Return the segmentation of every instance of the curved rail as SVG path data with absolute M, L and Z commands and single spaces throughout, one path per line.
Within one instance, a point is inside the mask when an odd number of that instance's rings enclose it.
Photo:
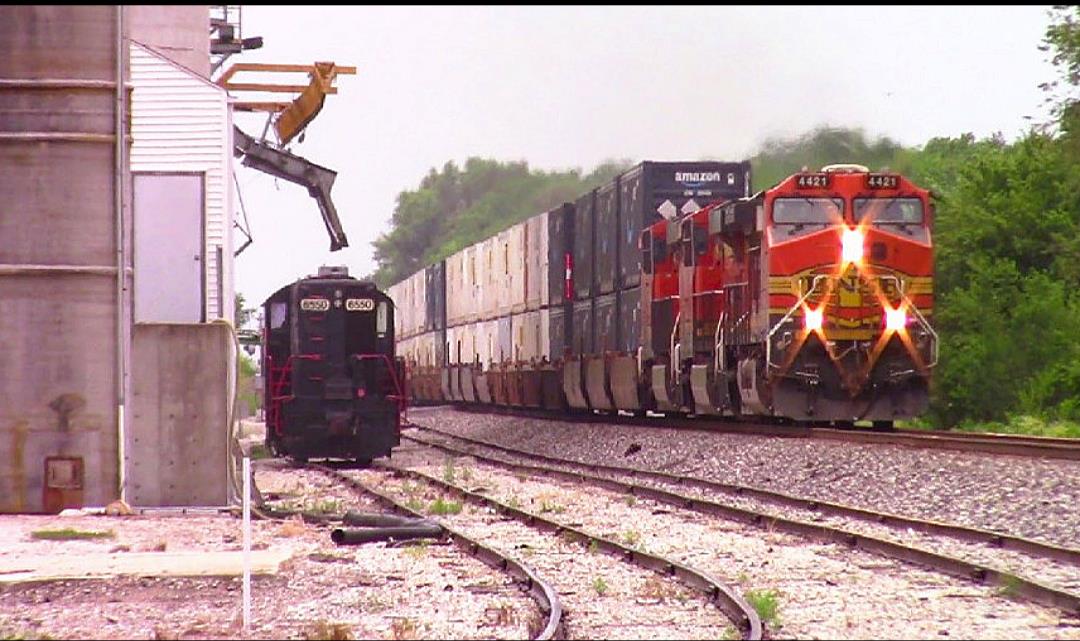
M 561 603 L 555 590 L 530 568 L 455 530 L 442 526 L 448 536 L 458 547 L 491 567 L 508 573 L 523 585 L 543 612 L 547 613 L 547 623 L 541 632 L 535 637 L 537 641 L 561 638 L 565 638 L 563 614 Z M 323 465 L 309 464 L 310 467 L 345 483 L 355 490 L 372 497 L 397 512 L 413 517 L 426 518 L 424 515 L 405 506 L 391 497 L 365 485 L 359 481 Z
M 492 508 L 531 527 L 550 530 L 558 534 L 568 533 L 573 540 L 585 546 L 595 545 L 597 549 L 619 556 L 626 561 L 661 574 L 674 577 L 691 588 L 705 593 L 711 602 L 719 608 L 740 631 L 745 639 L 756 641 L 762 638 L 762 622 L 756 610 L 731 588 L 712 577 L 695 569 L 656 555 L 630 548 L 612 540 L 592 535 L 572 527 L 545 518 L 537 514 L 516 508 L 484 495 L 475 493 L 432 476 L 393 464 L 377 461 L 376 466 L 394 473 L 434 485 L 474 503 Z
M 1054 588 L 1035 581 L 1003 572 L 988 566 L 825 525 L 784 518 L 672 492 L 658 488 L 620 481 L 586 472 L 575 472 L 549 467 L 510 462 L 409 436 L 404 438 L 460 455 L 471 456 L 502 467 L 541 474 L 576 482 L 588 482 L 599 486 L 691 510 L 761 526 L 767 525 L 789 533 L 859 548 L 903 561 L 921 564 L 958 577 L 999 585 L 1036 602 L 1080 615 L 1080 595 Z M 1076 563 L 1080 560 L 1080 551 L 1050 546 L 1032 541 L 932 522 L 925 522 L 832 504 L 810 501 L 750 488 L 741 488 L 745 493 L 736 489 L 735 493 L 749 495 L 752 490 L 777 501 L 812 509 L 820 509 L 823 505 L 839 514 L 889 523 L 920 525 L 926 527 L 926 532 L 955 534 L 961 532 L 982 542 L 1005 545 L 1007 540 L 1012 549 L 1048 551 L 1069 562 Z M 569 461 L 515 450 L 501 446 L 478 442 L 484 446 L 510 452 L 523 457 L 555 461 L 565 465 L 629 475 L 647 475 L 673 482 L 680 478 L 662 473 Z M 725 485 L 697 479 L 682 479 L 714 490 Z M 466 441 L 472 440 L 431 428 L 421 428 Z

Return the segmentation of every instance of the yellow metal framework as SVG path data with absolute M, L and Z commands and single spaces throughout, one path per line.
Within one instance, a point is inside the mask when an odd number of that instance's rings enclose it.
M 223 73 L 216 83 L 230 92 L 262 92 L 299 94 L 289 101 L 240 101 L 233 104 L 234 109 L 241 111 L 274 113 L 273 122 L 280 145 L 284 146 L 303 131 L 322 109 L 326 95 L 337 94 L 337 89 L 333 84 L 338 75 L 356 75 L 356 66 L 340 66 L 333 62 L 316 62 L 311 65 L 256 63 L 236 63 Z M 241 82 L 232 82 L 233 75 L 242 72 L 307 73 L 309 78 L 308 85 Z

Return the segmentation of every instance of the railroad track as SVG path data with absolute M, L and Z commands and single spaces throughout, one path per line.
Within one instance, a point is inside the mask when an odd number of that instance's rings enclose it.
M 538 640 L 565 638 L 565 626 L 562 606 L 557 594 L 550 584 L 538 576 L 531 568 L 461 532 L 443 525 L 447 537 L 460 549 L 496 570 L 510 574 L 516 582 L 526 590 L 546 617 L 546 623 L 534 638 Z M 355 491 L 367 495 L 398 513 L 408 516 L 422 518 L 427 517 L 390 496 L 371 487 L 340 471 L 324 465 L 308 464 L 310 468 L 321 472 L 347 485 Z
M 486 508 L 493 517 L 482 517 L 489 521 L 479 528 L 486 534 L 505 526 L 499 523 L 509 518 L 519 523 L 518 527 L 542 533 L 547 537 L 539 539 L 519 530 L 509 538 L 515 541 L 530 541 L 530 546 L 543 547 L 570 544 L 585 548 L 589 552 L 604 552 L 626 562 L 647 570 L 663 579 L 674 579 L 702 595 L 709 602 L 716 606 L 740 633 L 741 638 L 758 639 L 762 638 L 762 622 L 756 611 L 741 597 L 724 584 L 697 570 L 662 557 L 629 547 L 611 539 L 591 534 L 497 500 L 428 474 L 393 464 L 377 463 L 373 469 L 365 472 L 409 479 L 433 488 L 438 492 L 455 495 L 470 503 Z M 356 478 L 324 467 L 315 467 L 327 473 L 332 473 L 351 484 L 359 483 Z M 549 549 L 547 554 L 537 554 L 532 557 L 534 563 L 541 562 L 547 556 L 559 559 L 559 551 Z M 413 514 L 419 514 L 388 495 L 382 495 L 385 500 L 394 501 L 398 508 Z M 591 557 L 579 554 L 579 558 L 587 558 L 591 564 L 597 561 Z M 572 594 L 582 591 L 579 585 L 568 591 Z M 455 517 L 444 516 L 440 519 L 444 524 Z M 459 530 L 455 530 L 464 542 L 466 535 Z M 474 537 L 469 545 L 480 545 Z M 383 480 L 381 486 L 394 485 Z M 373 490 L 364 483 L 366 491 Z M 563 562 L 556 560 L 556 568 Z
M 901 428 L 882 431 L 820 427 L 772 422 L 757 422 L 726 419 L 722 417 L 636 416 L 608 413 L 577 412 L 564 414 L 555 414 L 542 410 L 513 407 L 466 405 L 452 405 L 456 409 L 471 412 L 510 415 L 535 419 L 565 422 L 601 423 L 735 434 L 805 438 L 874 444 L 887 444 L 934 449 L 943 449 L 1001 455 L 1080 460 L 1080 439 L 1045 437 L 1021 435 L 963 432 Z
M 442 449 L 456 456 L 469 456 L 490 464 L 531 473 L 587 483 L 676 506 L 866 550 L 986 584 L 997 585 L 1002 591 L 1062 610 L 1073 616 L 1080 615 L 1080 551 L 989 531 L 903 517 L 814 500 L 808 500 L 771 491 L 634 468 L 584 463 L 515 449 L 418 424 L 415 428 L 435 435 L 444 442 L 407 435 L 402 437 Z M 545 464 L 528 464 L 484 453 L 478 447 Z M 468 444 L 468 448 L 453 446 L 446 441 Z M 948 549 L 948 555 L 936 550 Z

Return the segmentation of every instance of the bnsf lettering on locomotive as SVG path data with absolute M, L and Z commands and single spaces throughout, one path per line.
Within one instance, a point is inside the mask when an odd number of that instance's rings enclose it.
M 327 311 L 330 307 L 330 302 L 328 299 L 320 298 L 306 298 L 300 300 L 300 309 L 304 311 Z
M 350 298 L 346 300 L 345 306 L 347 311 L 372 311 L 375 307 L 375 302 L 373 299 L 365 298 L 360 299 Z

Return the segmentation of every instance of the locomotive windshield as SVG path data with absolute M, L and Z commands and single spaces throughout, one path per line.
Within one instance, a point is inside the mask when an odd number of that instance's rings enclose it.
M 842 221 L 843 201 L 838 198 L 803 198 L 778 198 L 772 202 L 776 240 L 786 240 L 820 230 Z
M 912 197 L 898 197 L 894 198 L 854 198 L 854 218 L 857 223 L 867 216 L 875 227 L 891 233 L 904 235 L 920 242 L 929 242 L 928 231 L 924 225 L 924 212 L 922 200 Z
M 859 223 L 863 217 L 869 215 L 872 223 L 883 224 L 921 224 L 923 220 L 923 204 L 918 198 L 855 198 L 854 203 L 854 220 Z

